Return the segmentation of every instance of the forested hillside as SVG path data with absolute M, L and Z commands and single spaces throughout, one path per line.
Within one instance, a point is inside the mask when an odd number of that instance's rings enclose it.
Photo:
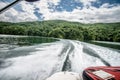
M 109 41 L 113 41 L 120 42 L 120 23 L 104 23 L 88 24 L 84 24 L 76 22 L 71 22 L 59 20 L 48 20 L 50 21 L 45 21 L 37 22 L 39 21 L 33 22 L 26 22 L 14 23 L 4 22 L 0 22 L 0 34 L 4 34 L 19 35 L 25 35 L 36 36 L 51 37 L 60 38 L 69 39 L 85 41 L 90 40 L 94 40 Z

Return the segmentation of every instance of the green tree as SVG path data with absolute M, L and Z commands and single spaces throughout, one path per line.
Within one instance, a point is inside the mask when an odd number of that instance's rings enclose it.
M 50 38 L 51 37 L 60 38 L 64 38 L 65 34 L 60 28 L 56 28 L 54 29 L 50 32 L 49 33 Z

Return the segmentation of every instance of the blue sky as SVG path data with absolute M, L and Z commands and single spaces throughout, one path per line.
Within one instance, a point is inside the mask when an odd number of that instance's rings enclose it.
M 72 21 L 85 23 L 89 23 L 110 22 L 120 22 L 120 0 L 40 0 L 40 1 L 32 3 L 27 2 L 23 1 L 22 1 L 18 4 L 8 10 L 0 15 L 0 21 L 20 22 L 27 21 L 33 21 L 40 20 L 38 21 L 45 20 L 56 20 L 56 19 Z M 0 8 L 1 8 L 13 1 L 15 0 L 0 0 Z

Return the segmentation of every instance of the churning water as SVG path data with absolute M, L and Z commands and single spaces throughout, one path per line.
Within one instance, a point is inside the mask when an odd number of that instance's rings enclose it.
M 44 80 L 48 77 L 52 75 L 54 73 L 61 71 L 69 71 L 76 72 L 81 74 L 84 69 L 91 66 L 120 66 L 120 52 L 116 50 L 108 48 L 98 46 L 82 42 L 78 41 L 68 40 L 61 40 L 56 42 L 37 44 L 38 45 L 25 46 L 19 47 L 19 46 L 3 44 L 0 44 L 0 80 Z M 9 48 L 12 46 L 14 49 Z

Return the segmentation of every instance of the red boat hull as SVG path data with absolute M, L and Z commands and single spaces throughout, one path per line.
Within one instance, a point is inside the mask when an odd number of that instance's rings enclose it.
M 90 67 L 84 70 L 83 73 L 83 80 L 116 80 L 120 80 L 120 66 L 118 67 L 113 67 L 103 66 L 105 67 L 101 66 L 99 67 Z M 104 77 L 104 78 L 103 79 L 103 77 Z M 105 78 L 106 78 L 107 79 L 105 79 Z

